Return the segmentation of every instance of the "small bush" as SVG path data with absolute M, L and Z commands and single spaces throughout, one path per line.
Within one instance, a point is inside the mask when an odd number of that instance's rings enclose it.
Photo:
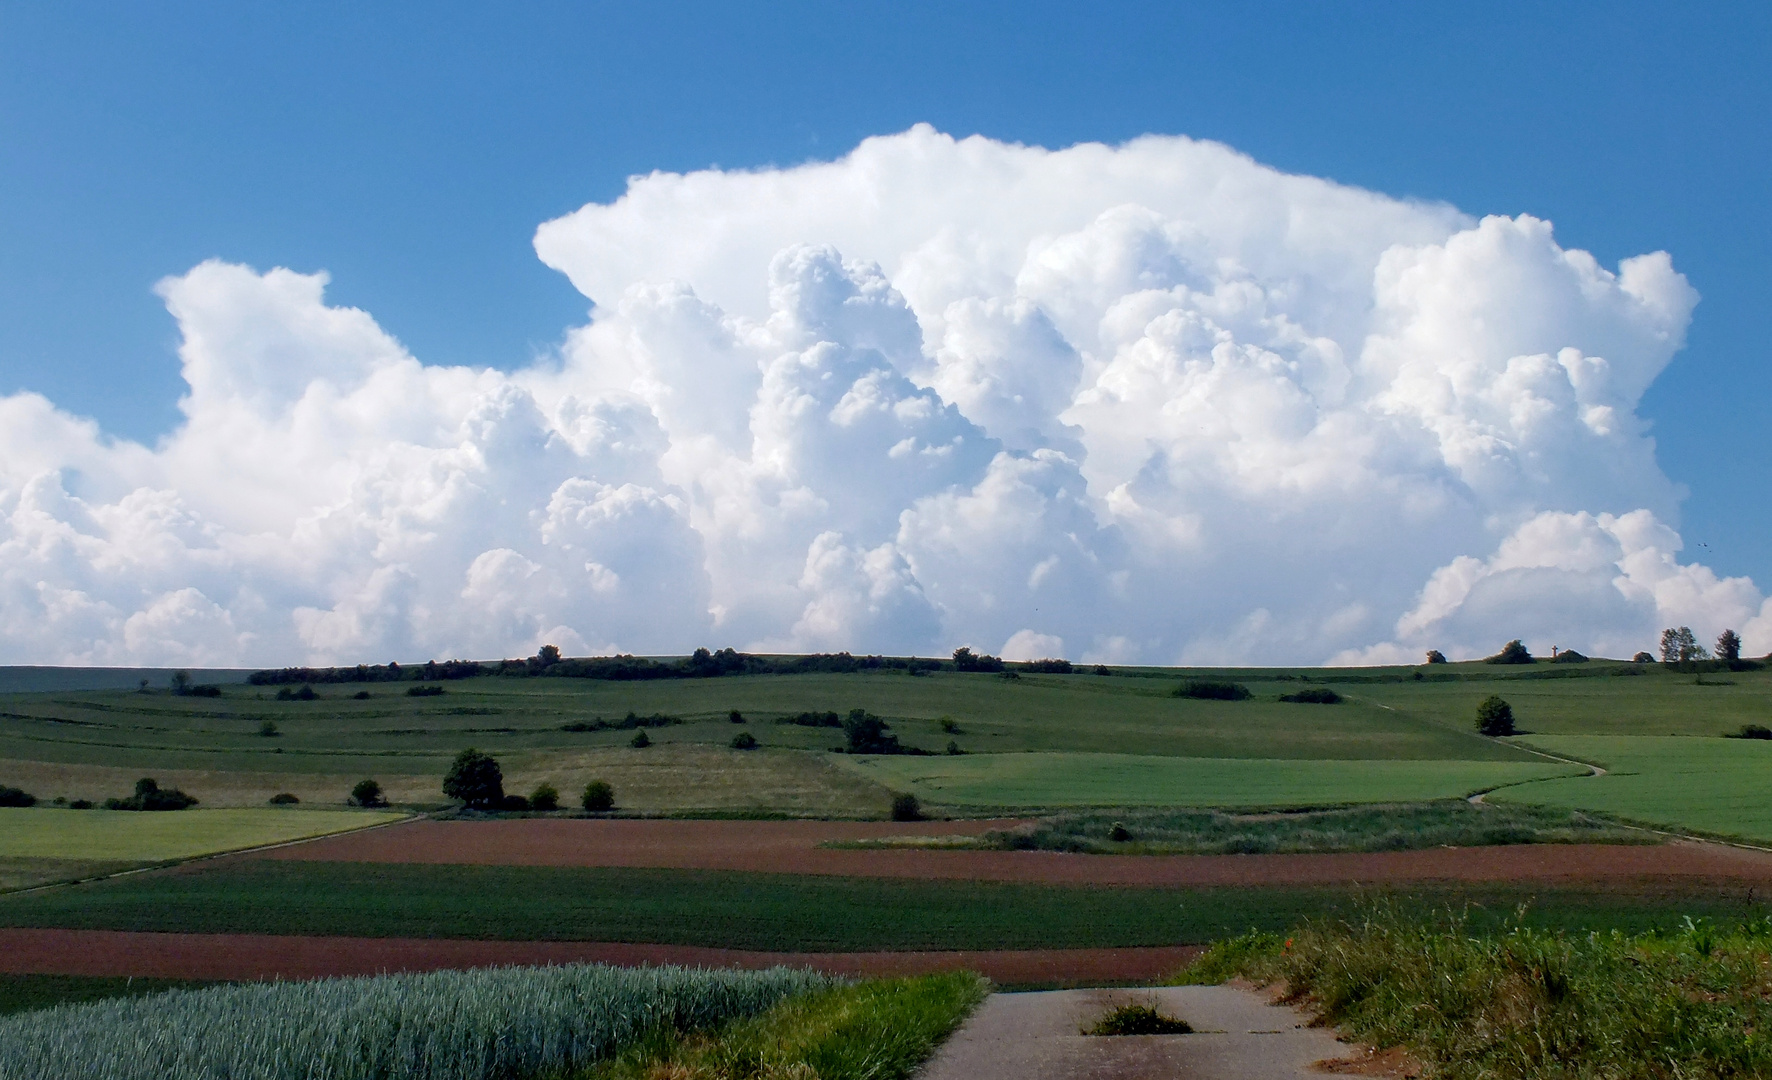
M 953 734 L 957 734 L 962 733 L 958 724 L 950 717 L 944 716 L 939 719 L 939 726 L 944 733 Z
M 71 800 L 68 805 L 69 809 L 84 810 L 95 808 L 92 800 L 82 798 Z
M 757 748 L 759 744 L 756 738 L 750 732 L 741 732 L 733 737 L 730 743 L 731 748 L 738 750 L 751 750 Z
M 794 716 L 785 716 L 778 719 L 777 723 L 808 727 L 842 727 L 842 719 L 835 711 L 828 712 L 803 712 Z
M 534 810 L 544 812 L 551 812 L 559 809 L 559 791 L 552 785 L 544 782 L 533 791 L 528 800 L 530 807 Z
M 348 799 L 350 804 L 365 808 L 385 806 L 387 802 L 382 788 L 376 780 L 367 778 L 358 782 L 353 788 Z
M 634 748 L 645 748 L 650 746 L 652 741 L 645 730 L 640 730 L 634 735 L 630 741 L 630 746 Z
M 1510 704 L 1499 696 L 1491 695 L 1479 704 L 1477 711 L 1477 728 L 1480 734 L 1491 737 L 1509 736 L 1515 734 L 1515 718 Z
M 729 713 L 728 718 L 729 722 L 735 724 L 742 724 L 746 723 L 746 719 L 740 711 L 736 709 L 732 709 Z
M 258 735 L 262 737 L 272 738 L 280 736 L 280 732 L 277 725 L 274 721 L 267 719 L 260 724 L 258 731 Z
M 1280 702 L 1322 704 L 1340 704 L 1344 699 L 1339 693 L 1330 688 L 1325 687 L 1305 688 L 1292 694 L 1280 695 Z
M 1247 687 L 1235 682 L 1191 679 L 1185 681 L 1174 691 L 1173 696 L 1192 699 L 1236 701 L 1247 700 L 1252 696 Z
M 1093 674 L 1100 676 L 1110 676 L 1112 672 L 1107 665 L 1101 664 L 1096 664 L 1093 669 Z
M 299 797 L 292 793 L 286 792 L 282 792 L 272 796 L 268 801 L 272 805 L 294 805 L 300 802 Z
M 408 688 L 405 693 L 410 697 L 426 697 L 439 696 L 445 694 L 446 690 L 443 686 L 434 684 L 419 684 Z
M 24 808 L 34 806 L 38 801 L 36 797 L 16 787 L 6 786 L 0 786 L 0 807 Z
M 1446 664 L 1449 662 L 1443 653 L 1440 650 L 1434 649 L 1426 652 L 1426 663 L 1430 665 L 1437 664 Z
M 282 701 L 310 701 L 315 700 L 317 696 L 311 685 L 304 684 L 296 691 L 287 686 L 281 687 L 276 694 L 276 699 Z
M 124 799 L 112 798 L 105 801 L 105 809 L 132 811 L 173 811 L 185 809 L 198 803 L 197 799 L 177 789 L 161 789 L 153 778 L 142 778 L 136 782 L 134 796 Z
M 614 795 L 612 786 L 604 780 L 594 780 L 588 783 L 581 796 L 581 805 L 586 811 L 599 813 L 611 810 L 614 806 Z
M 1137 1004 L 1125 1004 L 1112 1009 L 1092 1027 L 1083 1030 L 1083 1034 L 1093 1036 L 1124 1036 L 1190 1034 L 1195 1030 L 1184 1021 L 1164 1015 L 1151 1005 Z
M 1645 664 L 1655 662 L 1655 658 L 1652 654 L 1643 651 L 1639 651 L 1632 657 L 1632 662 L 1638 664 Z
M 526 812 L 532 809 L 530 801 L 524 796 L 512 794 L 506 794 L 499 802 L 496 808 L 501 811 L 510 812 Z
M 894 796 L 891 806 L 891 820 L 901 822 L 921 821 L 923 817 L 919 801 L 915 795 L 907 793 L 902 793 Z
M 1754 740 L 1772 740 L 1772 729 L 1764 725 L 1750 723 L 1742 725 L 1738 732 L 1725 737 Z
M 185 696 L 189 696 L 209 698 L 218 698 L 222 696 L 222 692 L 219 686 L 210 684 L 192 685 L 184 692 Z
M 1006 670 L 999 673 L 999 678 L 1010 681 L 1018 681 L 1022 678 L 1018 672 L 1011 670 Z
M 360 690 L 351 695 L 353 700 L 369 700 L 371 696 L 370 692 L 366 690 Z
M 1535 663 L 1535 660 L 1519 638 L 1506 643 L 1498 653 L 1485 659 L 1484 663 L 1500 665 L 1519 665 Z
M 1576 664 L 1589 662 L 1590 658 L 1573 649 L 1567 649 L 1556 653 L 1552 659 L 1552 663 L 1565 664 Z
M 964 752 L 955 740 L 950 740 L 946 747 L 945 753 L 950 756 L 961 756 Z
M 1110 841 L 1121 843 L 1130 841 L 1133 837 L 1130 831 L 1122 822 L 1114 821 L 1109 830 L 1108 837 Z

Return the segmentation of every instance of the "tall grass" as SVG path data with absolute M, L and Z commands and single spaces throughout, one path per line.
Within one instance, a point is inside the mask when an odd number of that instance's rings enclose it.
M 615 1059 L 584 1070 L 574 1080 L 905 1080 L 988 994 L 988 983 L 974 974 L 963 972 L 913 978 L 873 980 L 786 1000 L 765 1013 L 704 1034 L 676 1038 L 658 1037 L 634 1046 Z
M 561 1071 L 606 1057 L 652 1032 L 699 1030 L 764 1011 L 791 995 L 829 988 L 833 980 L 799 969 L 740 972 L 574 965 L 332 979 L 313 982 L 233 985 L 49 1009 L 0 1019 L 0 1075 L 10 1080 L 222 1080 L 510 1080 Z
M 1604 816 L 1569 809 L 1516 804 L 1476 805 L 1457 799 L 1281 813 L 1240 813 L 1203 809 L 1121 809 L 1057 814 L 1020 828 L 990 832 L 968 844 L 956 841 L 952 846 L 1129 854 L 1222 854 L 1358 852 L 1536 843 L 1655 843 L 1655 835 L 1620 825 Z
M 1685 1080 L 1772 1075 L 1772 923 L 1759 919 L 1727 928 L 1689 918 L 1678 932 L 1564 934 L 1515 925 L 1490 933 L 1473 933 L 1461 917 L 1425 922 L 1380 905 L 1356 921 L 1310 925 L 1288 936 L 1252 935 L 1214 949 L 1193 970 L 1194 980 L 1236 973 L 1283 983 L 1290 995 L 1316 1009 L 1324 1021 L 1377 1046 L 1405 1046 L 1445 1080 L 1482 1077 L 1488 1080 Z

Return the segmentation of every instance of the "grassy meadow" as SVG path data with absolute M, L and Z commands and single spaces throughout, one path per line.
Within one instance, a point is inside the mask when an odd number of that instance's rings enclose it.
M 470 744 L 499 758 L 509 791 L 526 793 L 545 781 L 570 796 L 592 778 L 611 781 L 621 810 L 630 813 L 882 817 L 896 792 L 914 793 L 935 814 L 1125 806 L 1299 807 L 1423 800 L 1499 788 L 1493 798 L 1603 811 L 1627 818 L 1744 837 L 1767 837 L 1772 821 L 1755 809 L 1767 746 L 1720 738 L 1745 724 L 1772 723 L 1772 671 L 1691 675 L 1648 665 L 1596 661 L 1580 665 L 1491 666 L 1479 663 L 1363 669 L 1119 669 L 1069 674 L 870 671 L 847 674 L 754 675 L 636 682 L 495 676 L 449 681 L 437 697 L 408 697 L 408 682 L 316 686 L 314 700 L 278 700 L 275 688 L 224 683 L 219 697 L 181 697 L 162 690 L 48 688 L 42 671 L 11 683 L 35 689 L 0 694 L 0 780 L 49 800 L 121 796 L 143 774 L 193 793 L 205 808 L 261 808 L 274 793 L 289 792 L 305 807 L 338 808 L 357 779 L 375 777 L 397 806 L 441 807 L 440 779 L 454 753 Z M 782 722 L 804 711 L 845 713 L 857 707 L 884 717 L 902 744 L 929 756 L 859 757 L 841 754 L 842 730 Z M 1512 702 L 1522 734 L 1512 739 L 1481 738 L 1472 730 L 1476 704 L 1493 693 Z M 1174 696 L 1184 677 L 1235 680 L 1252 692 L 1248 701 L 1199 700 Z M 633 749 L 629 730 L 593 728 L 631 713 L 683 721 L 649 729 L 650 747 Z M 1545 754 L 1629 762 L 1597 780 Z M 1332 687 L 1344 700 L 1334 705 L 1288 703 L 1280 697 L 1306 687 Z M 730 747 L 739 732 L 757 740 L 754 751 Z

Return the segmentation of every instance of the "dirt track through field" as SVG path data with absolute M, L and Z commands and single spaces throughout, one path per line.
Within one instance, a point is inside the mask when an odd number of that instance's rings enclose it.
M 1201 951 L 1198 946 L 1000 951 L 803 953 L 736 950 L 688 946 L 556 941 L 498 941 L 231 934 L 181 934 L 113 931 L 0 928 L 0 973 L 238 980 L 291 979 L 511 965 L 590 962 L 624 965 L 660 964 L 753 969 L 779 965 L 806 966 L 837 975 L 903 975 L 962 969 L 977 970 L 1003 985 L 1064 982 L 1092 984 L 1154 980 L 1183 966 Z
M 1217 886 L 1378 884 L 1438 881 L 1578 884 L 1632 881 L 1772 881 L 1772 854 L 1685 840 L 1661 845 L 1519 845 L 1374 853 L 1198 856 L 1123 856 L 1025 852 L 900 849 L 848 850 L 819 847 L 826 842 L 910 835 L 937 836 L 980 832 L 1005 823 L 968 821 L 903 824 L 881 822 L 513 819 L 466 822 L 415 821 L 363 833 L 329 837 L 249 857 L 285 860 L 492 865 L 675 868 L 820 875 L 1131 886 Z

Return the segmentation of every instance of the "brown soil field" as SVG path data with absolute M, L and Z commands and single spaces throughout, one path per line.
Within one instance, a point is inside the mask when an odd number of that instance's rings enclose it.
M 761 968 L 779 965 L 805 966 L 841 976 L 904 975 L 968 968 L 1004 984 L 1141 982 L 1153 980 L 1181 968 L 1201 951 L 1198 946 L 1007 951 L 805 953 L 765 952 L 682 946 L 583 942 L 539 942 L 216 934 L 180 934 L 49 929 L 0 929 L 0 973 L 238 980 L 295 979 L 495 966 L 595 962 L 621 965 L 666 964 L 707 967 Z
M 883 822 L 530 819 L 476 821 L 415 821 L 366 832 L 326 838 L 243 857 L 294 860 L 401 863 L 674 868 L 820 875 L 1139 886 L 1201 886 L 1379 884 L 1428 881 L 1598 883 L 1613 881 L 1772 881 L 1772 853 L 1690 841 L 1653 845 L 1520 845 L 1351 854 L 1187 856 L 1121 856 L 1054 853 L 908 849 L 848 850 L 819 847 L 826 842 L 898 836 L 976 833 L 1007 823 L 976 820 L 906 824 Z

